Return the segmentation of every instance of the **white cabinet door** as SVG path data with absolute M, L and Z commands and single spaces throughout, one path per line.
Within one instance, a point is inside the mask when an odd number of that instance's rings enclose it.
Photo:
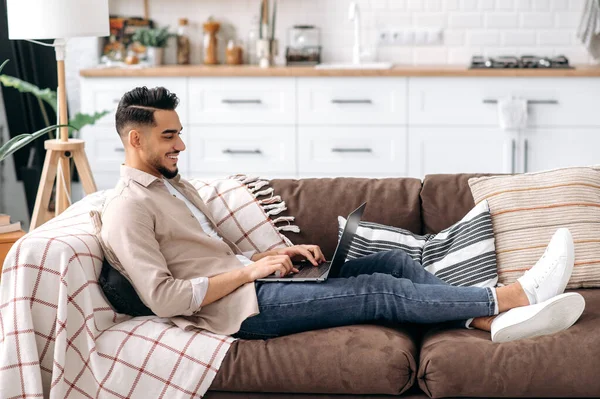
M 518 135 L 491 128 L 435 128 L 410 127 L 408 135 L 408 153 L 409 177 L 423 178 L 426 174 L 451 173 L 511 173 L 516 167 L 517 147 Z
M 406 124 L 406 78 L 396 77 L 322 77 L 320 78 L 298 78 L 298 125 L 343 125 L 364 124 L 375 125 Z
M 189 89 L 189 102 L 190 122 L 194 124 L 216 124 L 229 125 L 233 124 L 244 125 L 252 124 L 259 125 L 269 124 L 290 125 L 295 124 L 296 101 L 295 84 L 295 79 L 276 77 L 268 78 L 258 77 L 227 77 L 225 78 L 190 78 Z
M 521 160 L 522 166 L 521 170 L 525 172 L 533 172 L 563 167 L 595 165 L 600 164 L 600 127 L 594 128 L 546 128 L 528 129 L 523 132 L 521 140 L 522 154 Z
M 191 176 L 239 174 L 257 175 L 273 177 L 283 175 L 296 175 L 295 128 L 283 126 L 244 127 L 230 126 L 196 126 L 192 125 L 188 131 L 186 139 L 187 150 L 190 161 L 190 172 Z
M 494 127 L 498 126 L 498 115 L 497 106 L 493 103 L 499 98 L 510 96 L 519 88 L 519 83 L 511 78 L 449 77 L 426 77 L 422 78 L 410 78 L 408 86 L 408 118 L 410 126 L 438 126 L 442 127 L 451 126 L 485 126 Z
M 325 127 L 298 127 L 298 161 L 300 177 L 317 176 L 363 176 L 382 177 L 391 176 L 400 177 L 406 175 L 406 128 L 402 126 L 394 127 L 348 127 L 329 126 Z

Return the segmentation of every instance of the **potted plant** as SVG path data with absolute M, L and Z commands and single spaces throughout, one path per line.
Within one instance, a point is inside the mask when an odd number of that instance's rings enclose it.
M 53 132 L 63 125 L 51 125 L 44 103 L 48 104 L 56 115 L 57 109 L 57 96 L 56 92 L 49 89 L 41 89 L 32 84 L 7 75 L 0 75 L 0 84 L 5 86 L 14 88 L 23 93 L 28 93 L 34 95 L 38 101 L 43 118 L 47 127 L 34 133 L 27 133 L 15 136 L 6 143 L 0 147 L 0 163 L 10 155 L 40 137 L 48 135 L 51 139 L 55 138 Z M 69 137 L 76 137 L 79 130 L 85 126 L 93 124 L 99 119 L 106 115 L 109 111 L 105 111 L 92 114 L 78 113 L 69 119 L 68 125 L 69 129 Z M 37 186 L 42 171 L 24 166 L 21 171 L 26 188 L 30 187 L 31 194 L 28 192 L 28 206 L 32 211 L 36 193 Z M 7 59 L 0 67 L 0 73 L 8 61 Z M 71 175 L 74 175 L 73 165 L 71 162 Z
M 174 36 L 174 34 L 168 32 L 168 26 L 161 28 L 141 28 L 134 33 L 132 37 L 132 40 L 137 42 L 146 47 L 147 62 L 152 66 L 157 66 L 163 64 L 164 49 L 168 43 L 168 39 Z

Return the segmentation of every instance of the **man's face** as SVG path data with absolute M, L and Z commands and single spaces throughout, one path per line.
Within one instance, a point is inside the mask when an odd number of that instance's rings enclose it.
M 177 165 L 179 153 L 186 148 L 180 136 L 182 128 L 177 112 L 173 110 L 156 110 L 154 116 L 157 125 L 148 129 L 150 130 L 144 136 L 141 155 L 149 168 L 169 179 L 174 178 L 179 173 Z

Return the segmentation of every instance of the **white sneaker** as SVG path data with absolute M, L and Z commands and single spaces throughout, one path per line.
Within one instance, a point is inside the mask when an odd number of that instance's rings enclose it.
M 571 276 L 574 264 L 574 246 L 572 237 L 570 231 L 565 228 L 561 228 L 556 231 L 547 247 L 545 252 L 536 264 L 522 276 L 517 279 L 525 291 L 531 305 L 538 304 L 564 292 L 566 286 Z
M 491 327 L 491 337 L 493 342 L 507 342 L 515 340 L 534 337 L 551 334 L 568 329 L 571 326 L 579 319 L 585 307 L 585 300 L 579 293 L 569 292 L 555 296 L 544 302 L 534 305 L 514 308 L 497 316 L 492 322 Z

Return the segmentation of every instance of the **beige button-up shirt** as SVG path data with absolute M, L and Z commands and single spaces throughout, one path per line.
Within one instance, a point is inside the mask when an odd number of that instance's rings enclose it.
M 220 334 L 231 335 L 238 331 L 242 321 L 259 313 L 254 283 L 245 284 L 226 296 L 200 309 L 194 304 L 191 280 L 198 277 L 210 277 L 244 267 L 236 256 L 242 252 L 220 232 L 208 209 L 193 186 L 178 176 L 168 182 L 210 219 L 223 241 L 205 234 L 196 218 L 185 203 L 171 194 L 161 179 L 134 168 L 121 165 L 121 178 L 113 192 L 106 200 L 102 213 L 101 239 L 115 254 L 126 276 L 131 282 L 143 302 L 159 317 L 170 317 L 181 328 L 188 329 L 196 327 Z

